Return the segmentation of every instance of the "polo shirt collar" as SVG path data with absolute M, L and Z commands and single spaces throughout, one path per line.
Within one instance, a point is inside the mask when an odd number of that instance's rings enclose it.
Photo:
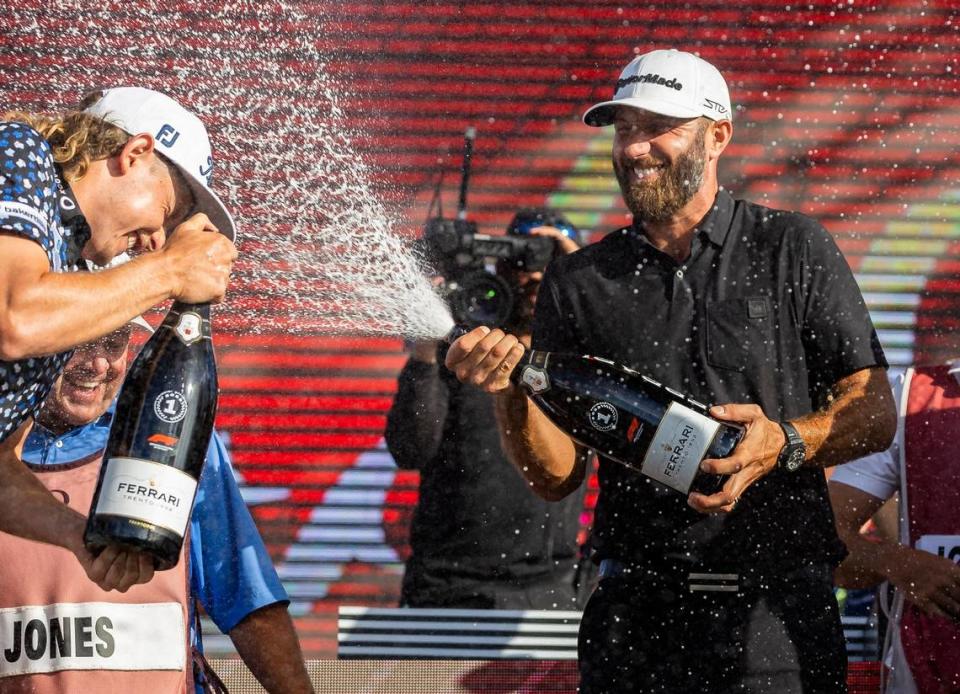
M 91 230 L 75 196 L 66 179 L 60 166 L 56 164 L 56 170 L 61 189 L 58 198 L 58 202 L 61 224 L 69 232 L 64 236 L 69 249 L 68 254 L 71 263 L 86 268 L 86 264 L 80 262 L 83 248 L 91 237 Z
M 710 210 L 694 230 L 695 234 L 702 234 L 711 242 L 718 247 L 722 247 L 733 221 L 735 203 L 731 195 L 721 188 L 718 193 Z M 639 221 L 634 221 L 631 227 L 632 234 L 639 240 L 645 243 L 650 243 Z
M 85 425 L 69 430 L 58 435 L 50 431 L 38 423 L 34 424 L 24 445 L 22 454 L 25 462 L 36 465 L 50 465 L 70 463 L 87 457 L 103 449 L 106 443 L 116 404 L 114 401 L 109 410 L 96 420 Z
M 732 196 L 724 190 L 719 190 L 711 209 L 698 225 L 696 231 L 704 234 L 713 243 L 718 247 L 722 247 L 733 221 L 734 203 Z

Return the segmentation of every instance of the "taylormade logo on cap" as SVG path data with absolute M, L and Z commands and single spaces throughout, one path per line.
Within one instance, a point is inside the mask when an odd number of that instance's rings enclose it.
M 693 118 L 704 116 L 713 120 L 731 120 L 733 115 L 726 81 L 713 65 L 690 53 L 674 50 L 656 50 L 637 57 L 626 66 L 615 85 L 613 99 L 594 105 L 583 116 L 584 123 L 593 126 L 604 126 L 612 124 L 616 106 L 626 106 L 678 118 Z
M 211 190 L 214 162 L 207 132 L 200 119 L 171 98 L 153 90 L 136 87 L 121 87 L 106 90 L 100 99 L 84 111 L 89 114 L 99 117 L 119 127 L 131 135 L 146 133 L 154 138 L 156 149 L 182 173 L 196 200 L 195 211 L 205 213 L 220 231 L 234 241 L 236 236 L 235 227 L 231 216 L 216 194 Z
M 647 73 L 643 75 L 636 75 L 619 79 L 614 92 L 615 96 L 624 87 L 636 82 L 650 82 L 664 86 L 673 88 L 679 91 L 683 89 L 683 85 L 674 78 L 666 79 L 656 74 Z

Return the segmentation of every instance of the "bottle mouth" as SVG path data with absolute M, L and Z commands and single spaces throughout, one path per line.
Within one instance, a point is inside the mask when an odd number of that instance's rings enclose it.
M 448 345 L 452 344 L 461 337 L 472 330 L 467 326 L 462 324 L 458 324 L 451 328 L 450 330 L 443 339 Z

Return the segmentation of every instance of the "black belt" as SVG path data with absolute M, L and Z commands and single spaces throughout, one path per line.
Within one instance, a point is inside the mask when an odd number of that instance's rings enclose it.
M 682 567 L 674 565 L 662 566 L 626 564 L 617 559 L 604 559 L 600 562 L 599 575 L 601 579 L 618 577 L 632 581 L 670 586 L 686 585 L 689 592 L 739 592 L 743 589 L 763 590 L 796 583 L 805 583 L 811 581 L 832 582 L 833 564 L 826 562 L 817 562 L 786 570 L 759 570 L 754 567 L 741 574 L 728 571 L 713 571 L 687 566 Z
M 687 571 L 684 579 L 682 572 L 679 576 L 690 592 L 739 592 L 740 576 L 736 573 L 713 572 L 703 571 Z M 599 572 L 600 578 L 631 577 L 638 569 L 628 566 L 616 559 L 603 559 L 600 564 Z M 648 568 L 644 570 L 646 574 L 654 573 L 654 569 Z

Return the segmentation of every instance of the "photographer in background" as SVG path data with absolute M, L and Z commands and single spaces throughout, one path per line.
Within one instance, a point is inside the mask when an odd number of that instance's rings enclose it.
M 559 503 L 547 502 L 536 496 L 502 452 L 491 396 L 478 389 L 458 382 L 452 373 L 438 363 L 438 342 L 416 342 L 399 377 L 397 394 L 387 418 L 386 443 L 399 468 L 420 470 L 419 499 L 411 527 L 411 557 L 407 560 L 401 595 L 401 606 L 488 609 L 577 609 L 575 578 L 578 555 L 577 541 L 585 486 Z M 495 273 L 511 287 L 515 300 L 505 327 L 529 344 L 532 314 L 543 271 L 527 271 L 500 260 Z M 556 256 L 578 250 L 576 229 L 559 214 L 548 209 L 523 209 L 516 214 L 506 233 L 554 238 Z

